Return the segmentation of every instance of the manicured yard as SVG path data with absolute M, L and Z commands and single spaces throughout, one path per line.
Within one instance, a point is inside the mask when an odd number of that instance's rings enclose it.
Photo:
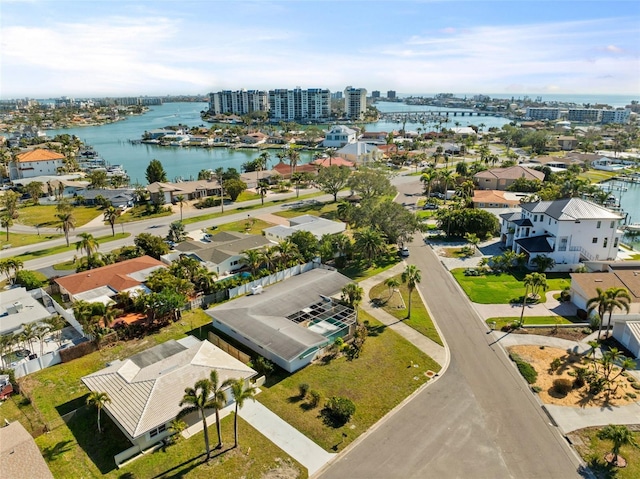
M 627 460 L 627 466 L 624 468 L 618 468 L 607 466 L 604 460 L 605 454 L 611 451 L 612 442 L 598 439 L 597 434 L 600 428 L 594 427 L 577 430 L 571 435 L 576 435 L 581 439 L 583 444 L 576 444 L 575 447 L 578 452 L 592 469 L 602 474 L 597 477 L 607 478 L 626 479 L 635 479 L 640 477 L 640 448 L 636 448 L 629 446 L 623 446 L 620 451 L 620 455 Z M 634 432 L 635 442 L 640 443 L 640 432 Z
M 122 215 L 117 218 L 116 223 L 120 224 L 122 223 L 126 223 L 163 217 L 172 215 L 174 213 L 170 210 L 166 210 L 164 209 L 156 213 L 148 213 L 146 206 L 136 206 L 126 211 L 123 215 Z
M 392 267 L 400 261 L 401 259 L 394 251 L 380 257 L 375 261 L 371 267 L 368 266 L 365 261 L 352 261 L 344 268 L 339 270 L 340 273 L 356 281 L 360 281 L 371 277 Z
M 275 225 L 274 224 L 255 218 L 249 218 L 248 216 L 247 220 L 224 224 L 217 227 L 208 229 L 208 233 L 215 234 L 224 231 L 230 231 L 253 234 L 261 234 L 264 229 Z
M 553 326 L 557 324 L 570 324 L 579 322 L 578 318 L 574 316 L 567 317 L 557 316 L 524 316 L 524 325 L 549 325 Z M 500 329 L 504 326 L 509 325 L 520 320 L 519 316 L 515 317 L 500 317 L 490 318 L 485 321 L 490 326 L 492 322 L 496 322 L 496 330 Z
M 259 199 L 261 198 L 260 194 L 259 194 L 252 190 L 244 190 L 239 196 L 236 201 L 237 203 L 241 202 L 254 200 Z
M 578 177 L 587 179 L 595 183 L 607 180 L 616 176 L 619 176 L 620 172 L 611 171 L 607 171 L 597 170 L 592 169 L 586 171 L 579 174 Z
M 438 344 L 443 345 L 442 341 L 418 292 L 414 290 L 412 296 L 412 305 L 411 318 L 406 320 L 407 310 L 398 308 L 392 298 L 397 297 L 398 293 L 394 293 L 390 296 L 389 289 L 383 282 L 373 287 L 369 294 L 371 300 L 377 300 L 384 310 Z M 409 301 L 408 289 L 405 283 L 398 288 L 405 306 L 408 307 Z M 401 282 L 401 274 L 393 277 Z
M 481 276 L 465 276 L 463 268 L 451 270 L 454 277 L 469 297 L 471 301 L 482 304 L 508 304 L 514 302 L 520 302 L 525 293 L 525 288 L 522 281 L 527 273 L 517 273 L 489 274 Z M 570 276 L 566 273 L 546 273 L 547 279 L 548 291 L 555 291 L 562 290 L 570 286 Z M 546 302 L 546 296 L 541 294 L 540 302 Z
M 0 232 L 0 248 L 9 245 L 12 247 L 17 247 L 30 245 L 48 241 L 62 237 L 62 234 L 40 234 L 42 235 L 23 233 L 16 233 L 10 232 L 8 242 L 5 229 L 4 231 Z M 7 253 L 11 251 L 2 250 Z
M 302 206 L 283 210 L 273 214 L 286 218 L 291 218 L 307 214 L 321 217 L 332 220 L 337 220 L 336 214 L 338 203 L 313 203 L 311 204 L 306 204 Z
M 60 222 L 56 217 L 57 211 L 55 205 L 39 205 L 35 206 L 31 205 L 19 209 L 19 216 L 16 222 L 24 225 L 33 226 L 39 225 L 41 227 L 57 228 Z M 74 206 L 73 211 L 76 228 L 84 225 L 95 218 L 102 215 L 103 211 L 100 207 Z
M 25 262 L 34 259 L 55 254 L 77 250 L 76 249 L 75 243 L 71 242 L 70 246 L 62 245 L 31 252 L 26 252 L 15 257 Z M 129 237 L 131 233 L 116 233 L 115 237 L 111 235 L 96 238 L 97 242 L 101 244 Z
M 313 364 L 286 377 L 278 382 L 263 388 L 263 392 L 257 396 L 258 400 L 328 451 L 341 450 L 363 433 L 404 399 L 429 379 L 425 373 L 429 370 L 436 372 L 440 369 L 439 365 L 392 330 L 386 328 L 362 310 L 359 315 L 361 321 L 369 320 L 370 333 L 360 357 L 351 361 L 343 357 L 333 359 L 327 363 Z M 319 414 L 327 399 L 334 396 L 350 398 L 356 404 L 356 411 L 350 422 L 343 426 L 334 428 L 325 424 Z M 320 393 L 321 399 L 318 407 L 312 408 L 306 399 L 300 399 L 298 386 L 303 383 L 309 384 L 310 389 Z

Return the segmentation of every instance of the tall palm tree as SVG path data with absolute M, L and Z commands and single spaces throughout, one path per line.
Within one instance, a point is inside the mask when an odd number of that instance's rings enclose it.
M 62 230 L 65 236 L 67 247 L 70 246 L 69 237 L 70 231 L 75 228 L 75 218 L 71 211 L 62 211 L 55 216 L 60 220 L 60 225 L 58 229 Z
M 258 270 L 262 261 L 262 256 L 260 251 L 255 249 L 243 251 L 244 255 L 240 262 L 248 266 L 251 271 L 251 274 L 255 277 Z
M 274 247 L 270 247 L 264 248 L 261 252 L 261 259 L 266 268 L 269 272 L 273 272 L 276 262 L 277 246 L 272 246 Z
M 411 315 L 412 296 L 412 292 L 421 281 L 421 271 L 414 265 L 408 265 L 401 275 L 402 282 L 407 284 L 407 286 L 409 293 L 409 299 L 407 319 L 410 319 Z
M 8 214 L 5 210 L 0 217 L 0 226 L 5 229 L 6 233 L 6 240 L 8 243 L 9 239 L 9 230 L 11 226 L 13 226 L 14 222 L 13 219 L 10 214 Z
M 293 180 L 293 176 L 296 171 L 296 168 L 300 159 L 300 155 L 299 151 L 295 148 L 291 147 L 288 152 L 289 164 L 290 162 L 291 170 L 291 177 Z
M 210 460 L 210 447 L 208 430 L 206 416 L 206 409 L 215 409 L 216 402 L 211 400 L 210 398 L 213 387 L 209 379 L 201 379 L 196 382 L 193 388 L 189 387 L 185 389 L 185 394 L 179 404 L 182 408 L 177 416 L 178 420 L 191 413 L 198 412 L 202 419 L 206 452 L 206 461 Z
M 0 273 L 4 273 L 11 284 L 14 285 L 17 278 L 18 271 L 22 269 L 24 265 L 23 261 L 18 258 L 14 257 L 0 260 Z
M 219 378 L 217 370 L 213 369 L 210 374 L 211 390 L 211 397 L 209 401 L 215 412 L 217 433 L 218 437 L 218 444 L 215 449 L 221 449 L 223 445 L 222 439 L 220 419 L 219 411 L 226 405 L 227 399 L 221 384 L 219 382 Z
M 332 161 L 336 156 L 336 152 L 338 151 L 334 148 L 328 148 L 326 151 L 327 155 L 329 159 L 329 166 L 332 166 Z
M 120 210 L 115 208 L 114 206 L 110 206 L 105 209 L 103 214 L 104 220 L 110 224 L 112 231 L 112 236 L 115 236 L 115 225 L 116 221 L 120 214 Z
M 525 287 L 525 293 L 523 299 L 521 313 L 519 323 L 518 322 L 519 327 L 523 327 L 524 316 L 524 312 L 527 302 L 527 300 L 530 295 L 537 296 L 539 290 L 542 289 L 546 291 L 547 287 L 546 276 L 541 273 L 532 273 L 525 276 L 523 283 Z
M 355 310 L 356 316 L 356 323 L 358 323 L 358 306 L 362 300 L 364 295 L 364 290 L 356 283 L 349 283 L 342 288 L 341 293 L 341 299 L 350 307 Z
M 245 387 L 245 381 L 241 378 L 236 379 L 229 379 L 223 383 L 222 388 L 230 387 L 232 393 L 235 401 L 234 430 L 234 447 L 238 447 L 238 410 L 243 407 L 245 401 L 248 399 L 255 401 L 254 395 L 256 391 L 256 387 Z
M 363 254 L 367 261 L 368 267 L 371 267 L 373 262 L 373 258 L 384 252 L 385 248 L 384 237 L 380 232 L 372 228 L 366 228 L 355 233 L 355 248 Z
M 597 311 L 600 321 L 597 339 L 599 342 L 600 340 L 603 327 L 605 314 L 609 311 L 611 305 L 612 297 L 611 289 L 618 289 L 622 290 L 628 294 L 623 288 L 612 288 L 605 290 L 596 287 L 596 296 L 588 300 L 586 305 L 589 312 Z M 610 323 L 612 313 L 614 308 L 611 308 L 611 312 L 609 321 Z M 623 305 L 620 309 L 624 309 Z
M 180 194 L 175 197 L 177 203 L 178 203 L 180 210 L 180 222 L 184 221 L 183 220 L 183 207 L 186 202 L 185 196 L 182 194 Z
M 257 184 L 257 191 L 260 195 L 261 199 L 261 204 L 264 205 L 264 199 L 267 194 L 269 190 L 269 186 L 267 182 L 264 180 L 259 180 Z
M 424 184 L 426 189 L 427 197 L 428 199 L 431 195 L 432 186 L 433 182 L 438 176 L 435 169 L 430 168 L 422 174 L 420 179 Z
M 607 332 L 610 331 L 613 311 L 617 309 L 623 310 L 628 314 L 630 310 L 630 306 L 631 298 L 627 289 L 619 287 L 612 287 L 607 290 L 607 294 L 609 299 L 606 310 L 609 313 L 607 325 Z
M 84 232 L 77 236 L 81 239 L 76 244 L 76 251 L 85 251 L 87 255 L 87 260 L 89 268 L 91 267 L 90 260 L 92 256 L 99 248 L 99 244 L 92 234 Z
M 0 335 L 0 358 L 1 360 L 0 365 L 4 368 L 8 367 L 5 361 L 5 351 L 11 351 L 12 347 L 16 344 L 17 338 L 15 334 L 11 333 L 4 335 Z
M 87 396 L 86 403 L 88 405 L 94 405 L 97 409 L 97 424 L 99 433 L 102 433 L 100 418 L 101 418 L 101 410 L 106 404 L 111 402 L 110 398 L 106 392 L 93 391 Z
M 280 241 L 276 247 L 279 254 L 281 265 L 285 267 L 289 266 L 293 260 L 299 256 L 297 245 L 288 238 L 286 240 Z
M 602 440 L 608 440 L 612 442 L 611 454 L 613 455 L 611 462 L 614 466 L 618 466 L 618 458 L 621 447 L 627 445 L 640 448 L 629 428 L 623 425 L 609 425 L 598 431 L 598 438 Z
M 220 190 L 221 208 L 221 212 L 224 213 L 224 168 L 220 167 L 215 169 L 214 174 L 214 175 L 216 179 L 219 184 Z
M 266 170 L 267 168 L 268 161 L 270 157 L 269 153 L 265 151 L 258 156 L 255 161 L 256 167 L 257 176 L 256 180 L 259 185 L 260 182 L 260 172 Z

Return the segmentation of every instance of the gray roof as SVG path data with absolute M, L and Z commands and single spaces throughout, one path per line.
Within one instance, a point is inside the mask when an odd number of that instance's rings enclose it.
M 302 215 L 289 220 L 290 226 L 278 225 L 264 229 L 264 233 L 280 238 L 285 238 L 291 235 L 297 231 L 307 231 L 311 233 L 319 239 L 326 234 L 335 234 L 343 232 L 346 228 L 345 224 L 338 221 L 334 221 L 312 215 Z
M 219 264 L 230 257 L 239 255 L 245 251 L 263 247 L 272 244 L 268 239 L 261 235 L 251 235 L 233 232 L 221 232 L 212 236 L 208 242 L 197 241 L 193 240 L 184 242 L 177 245 L 175 249 L 181 252 L 194 254 L 203 261 Z
M 589 201 L 577 198 L 568 198 L 552 201 L 543 201 L 521 204 L 521 208 L 532 213 L 544 213 L 559 221 L 569 221 L 595 219 L 604 219 L 617 220 L 622 219 L 622 217 L 608 209 Z
M 127 199 L 133 199 L 135 192 L 133 189 L 85 189 L 80 195 L 86 200 L 94 200 L 97 196 L 101 196 L 108 200 L 111 200 L 115 198 L 120 197 Z
M 318 268 L 263 289 L 263 294 L 245 296 L 210 309 L 207 312 L 214 320 L 226 325 L 255 344 L 287 360 L 292 360 L 311 348 L 327 343 L 327 338 L 321 334 L 313 331 L 289 318 L 294 316 L 319 301 L 339 293 L 344 286 L 353 281 L 337 272 Z
M 185 388 L 192 387 L 198 380 L 208 378 L 212 369 L 218 370 L 220 383 L 230 378 L 249 378 L 256 374 L 255 371 L 207 341 L 194 341 L 192 337 L 179 341 L 171 340 L 122 361 L 116 361 L 104 369 L 82 378 L 83 383 L 92 391 L 106 392 L 112 400 L 104 406 L 112 417 L 132 439 L 138 437 L 152 429 L 175 418 L 180 410 L 179 404 L 183 397 Z
M 544 235 L 540 236 L 530 237 L 518 239 L 514 241 L 521 246 L 525 250 L 530 253 L 548 253 L 553 252 L 553 249 L 546 239 L 550 236 L 548 235 Z
M 28 323 L 37 322 L 52 316 L 52 312 L 50 312 L 29 292 L 23 287 L 15 287 L 8 290 L 0 292 L 0 324 L 0 334 L 5 334 L 20 330 L 22 325 Z M 9 312 L 9 310 L 17 312 Z M 17 306 L 13 307 L 14 303 Z
M 18 421 L 14 421 L 0 428 L 0 465 L 3 478 L 20 479 L 53 479 L 54 477 L 50 471 L 39 449 L 31 435 L 27 431 Z

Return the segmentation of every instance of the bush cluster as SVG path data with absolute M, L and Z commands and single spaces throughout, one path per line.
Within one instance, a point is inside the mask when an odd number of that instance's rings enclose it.
M 333 396 L 327 401 L 322 412 L 323 416 L 335 427 L 339 427 L 347 423 L 355 412 L 356 408 L 355 404 L 348 398 Z
M 537 381 L 537 377 L 538 373 L 532 365 L 525 361 L 516 354 L 511 353 L 510 356 L 511 360 L 515 362 L 518 369 L 521 374 L 529 384 L 533 384 Z
M 553 381 L 553 388 L 556 393 L 564 397 L 573 389 L 573 382 L 568 379 L 560 378 L 562 379 L 557 379 Z

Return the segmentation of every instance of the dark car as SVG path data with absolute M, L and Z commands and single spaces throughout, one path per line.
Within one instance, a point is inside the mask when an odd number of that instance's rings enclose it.
M 426 203 L 423 207 L 422 209 L 425 210 L 436 210 L 439 208 L 437 204 L 431 203 Z

